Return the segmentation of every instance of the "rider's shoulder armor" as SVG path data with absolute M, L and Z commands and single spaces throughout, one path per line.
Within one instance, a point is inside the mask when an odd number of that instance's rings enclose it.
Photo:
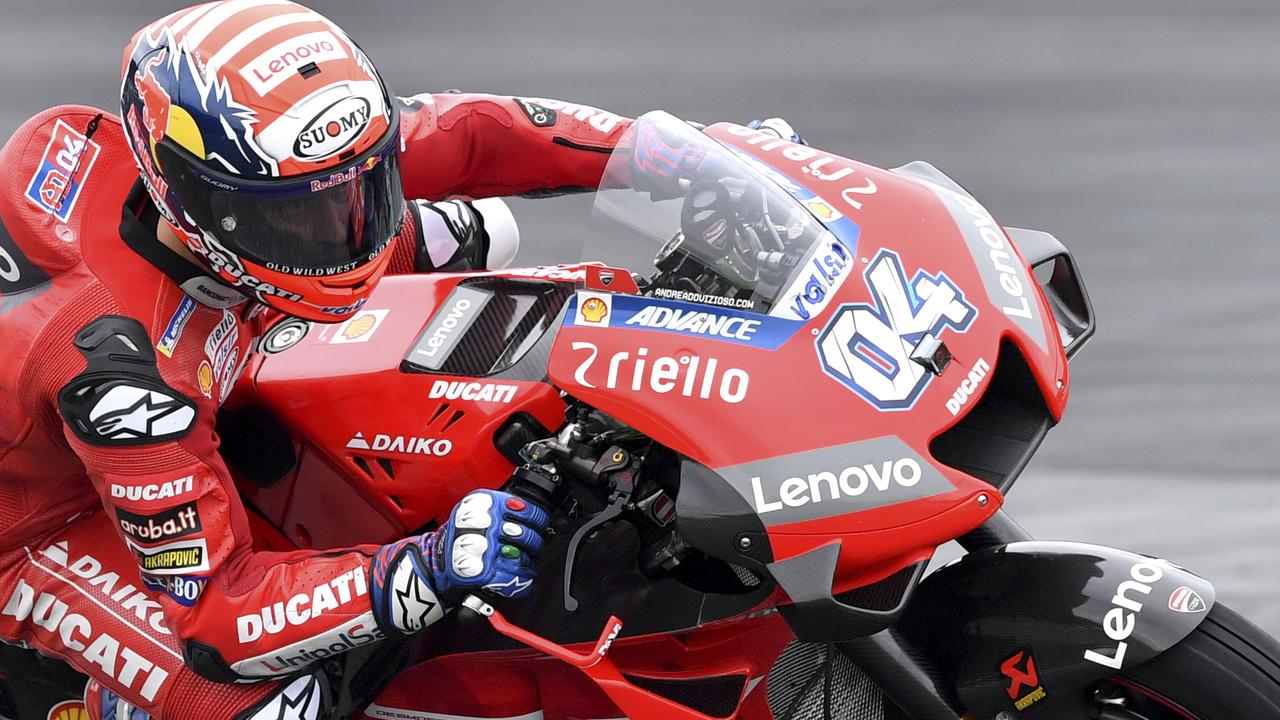
M 0 292 L 6 296 L 27 291 L 76 265 L 80 259 L 79 241 L 89 217 L 100 223 L 103 217 L 91 210 L 109 197 L 122 199 L 137 174 L 118 119 L 105 111 L 85 106 L 65 105 L 42 111 L 19 127 L 0 150 L 0 172 L 5 176 L 0 185 L 0 242 L 4 255 L 0 260 Z M 118 206 L 108 216 L 113 220 L 118 217 Z

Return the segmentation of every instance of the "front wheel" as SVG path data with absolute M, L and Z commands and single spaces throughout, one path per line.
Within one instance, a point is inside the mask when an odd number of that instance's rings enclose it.
M 1220 603 L 1213 606 L 1205 619 L 1192 634 L 1159 656 L 1091 689 L 1090 720 L 1280 720 L 1280 643 L 1237 613 Z

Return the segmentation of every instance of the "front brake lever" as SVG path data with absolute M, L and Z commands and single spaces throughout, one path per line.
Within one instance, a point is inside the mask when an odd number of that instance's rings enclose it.
M 615 445 L 604 453 L 593 469 L 594 473 L 600 476 L 611 473 L 614 490 L 609 506 L 578 528 L 571 539 L 566 554 L 563 584 L 564 604 L 566 611 L 573 612 L 579 608 L 579 602 L 572 594 L 572 585 L 577 555 L 582 541 L 591 533 L 618 518 L 630 504 L 635 485 L 635 470 L 632 455 L 620 447 Z
M 629 496 L 618 498 L 610 505 L 578 529 L 571 539 L 566 555 L 564 578 L 564 606 L 566 610 L 572 612 L 577 610 L 579 603 L 572 593 L 572 583 L 577 553 L 582 540 L 590 533 L 618 517 L 629 502 Z

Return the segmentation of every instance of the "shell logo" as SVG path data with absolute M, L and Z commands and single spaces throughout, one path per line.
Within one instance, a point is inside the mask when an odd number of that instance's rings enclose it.
M 214 380 L 214 375 L 212 367 L 207 360 L 201 362 L 197 371 L 197 378 L 200 391 L 207 397 L 211 397 L 211 393 Z
M 366 314 L 352 320 L 342 331 L 342 336 L 347 340 L 354 340 L 368 333 L 376 325 L 376 317 L 371 314 Z
M 55 705 L 51 708 L 47 716 L 46 720 L 89 720 L 90 716 L 83 702 L 79 700 L 63 701 Z
M 838 219 L 843 216 L 839 212 L 834 209 L 830 204 L 819 198 L 813 198 L 805 202 L 806 207 L 820 220 L 826 222 Z
M 590 297 L 585 300 L 582 305 L 580 311 L 583 318 L 588 322 L 594 324 L 600 324 L 608 314 L 608 308 L 605 302 L 599 298 L 595 297 Z

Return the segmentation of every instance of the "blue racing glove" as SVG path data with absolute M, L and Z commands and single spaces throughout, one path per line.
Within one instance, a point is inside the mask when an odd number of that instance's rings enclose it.
M 376 622 L 386 632 L 413 633 L 443 617 L 446 609 L 456 603 L 463 594 L 482 590 L 511 599 L 528 593 L 536 574 L 533 562 L 543 546 L 542 534 L 548 522 L 547 512 L 527 501 L 504 492 L 477 489 L 463 498 L 454 509 L 447 524 L 436 531 L 383 546 L 374 557 L 370 571 L 371 595 Z
M 688 138 L 668 133 L 656 125 L 646 123 L 637 127 L 632 152 L 631 183 L 635 189 L 649 193 L 654 202 L 678 197 L 683 193 L 680 180 L 689 180 L 698 174 L 706 159 L 706 151 L 698 142 L 690 142 Z
M 807 146 L 808 144 L 785 119 L 778 117 L 772 117 L 762 120 L 754 120 L 747 124 L 749 128 L 756 129 L 774 135 L 780 139 Z
M 722 168 L 717 167 L 717 154 L 708 155 L 706 148 L 699 143 L 664 132 L 660 127 L 646 123 L 638 126 L 632 151 L 631 182 L 635 189 L 650 193 L 651 198 L 656 201 L 679 197 L 688 187 L 687 183 L 682 189 L 681 181 L 691 182 L 701 177 L 715 177 Z M 762 120 L 753 120 L 747 126 L 792 142 L 807 145 L 804 139 L 783 119 L 775 117 Z

